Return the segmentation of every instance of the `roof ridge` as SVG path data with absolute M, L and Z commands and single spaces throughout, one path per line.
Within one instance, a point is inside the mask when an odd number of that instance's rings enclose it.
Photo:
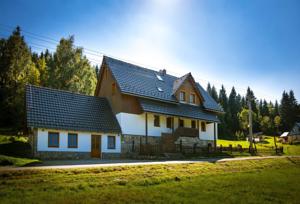
M 69 93 L 71 94 L 84 96 L 91 97 L 96 98 L 94 97 L 103 99 L 106 97 L 102 97 L 90 95 L 79 93 L 74 92 L 67 90 L 57 89 L 49 87 L 39 86 L 31 84 L 26 84 L 26 86 L 31 87 L 33 87 L 41 89 L 45 89 L 55 91 Z
M 141 65 L 133 64 L 133 62 L 129 62 L 119 59 L 118 59 L 104 55 L 103 58 L 108 58 L 113 60 L 118 61 L 122 63 L 125 63 L 135 67 L 138 69 L 144 69 L 144 70 L 153 72 L 160 73 L 159 70 L 157 71 L 153 69 L 149 68 L 147 68 L 143 65 Z M 167 73 L 164 75 L 167 75 L 171 77 L 173 77 L 177 79 L 181 78 L 173 75 L 171 75 Z

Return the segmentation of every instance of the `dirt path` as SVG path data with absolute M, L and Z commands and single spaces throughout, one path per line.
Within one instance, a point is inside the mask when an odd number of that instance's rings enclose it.
M 82 168 L 89 168 L 104 167 L 125 166 L 148 165 L 156 165 L 179 164 L 201 163 L 206 162 L 228 162 L 232 161 L 253 160 L 274 159 L 294 157 L 300 157 L 300 156 L 266 156 L 264 157 L 250 157 L 228 158 L 209 158 L 193 160 L 188 160 L 166 161 L 156 161 L 126 160 L 69 160 L 45 161 L 43 166 L 22 167 L 0 167 L 0 171 L 13 171 L 28 170 L 51 169 L 59 169 Z

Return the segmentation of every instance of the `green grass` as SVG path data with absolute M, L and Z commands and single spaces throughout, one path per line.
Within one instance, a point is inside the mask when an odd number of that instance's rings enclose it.
M 214 163 L 209 163 L 161 165 L 97 168 L 37 170 L 13 171 L 0 172 L 0 193 L 1 203 L 114 203 L 296 203 L 299 201 L 298 194 L 300 187 L 300 158 L 281 158 L 276 159 L 237 161 Z
M 262 152 L 265 150 L 267 150 L 275 147 L 274 140 L 273 136 L 264 136 L 264 141 L 256 143 L 256 145 L 258 152 Z M 277 142 L 277 147 L 283 147 L 284 153 L 284 155 L 300 155 L 300 145 L 297 145 L 283 144 L 279 142 Z M 249 142 L 247 141 L 240 141 L 222 140 L 218 140 L 217 143 L 218 146 L 221 145 L 228 147 L 231 144 L 233 147 L 237 147 L 238 145 L 242 145 L 243 148 L 248 148 L 249 146 Z
M 0 155 L 0 166 L 5 166 L 9 165 L 16 166 L 22 167 L 20 166 L 25 166 L 36 163 L 40 163 L 40 161 L 35 159 L 19 158 L 13 157 L 2 155 Z

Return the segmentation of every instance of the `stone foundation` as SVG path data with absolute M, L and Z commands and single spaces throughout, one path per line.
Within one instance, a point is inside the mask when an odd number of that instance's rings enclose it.
M 90 159 L 91 157 L 91 153 L 89 152 L 73 152 L 55 151 L 38 151 L 35 153 L 35 157 L 46 160 L 50 160 L 55 159 L 53 160 L 66 159 L 75 159 L 73 160 L 82 159 Z
M 121 153 L 102 153 L 102 159 L 120 159 L 121 157 Z

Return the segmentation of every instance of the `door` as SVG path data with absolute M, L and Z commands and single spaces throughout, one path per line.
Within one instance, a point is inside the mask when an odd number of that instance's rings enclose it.
M 92 135 L 91 140 L 91 157 L 101 158 L 101 135 Z

